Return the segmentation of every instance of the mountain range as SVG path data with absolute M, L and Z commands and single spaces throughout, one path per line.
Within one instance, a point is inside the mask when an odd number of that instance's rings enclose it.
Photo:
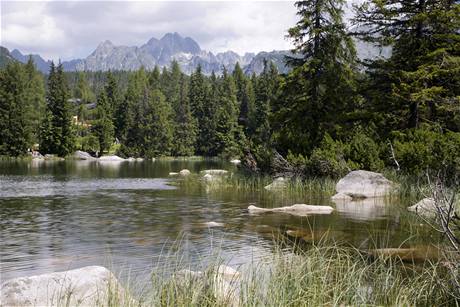
M 143 66 L 149 71 L 156 66 L 163 67 L 168 67 L 174 59 L 178 62 L 183 72 L 190 75 L 200 64 L 204 74 L 208 75 L 214 72 L 219 75 L 224 67 L 231 72 L 237 62 L 238 62 L 246 74 L 260 74 L 263 69 L 264 60 L 273 62 L 281 73 L 286 73 L 289 69 L 285 64 L 284 58 L 292 53 L 286 50 L 254 53 L 247 53 L 240 55 L 232 51 L 228 51 L 216 54 L 202 49 L 196 41 L 189 37 L 183 37 L 177 33 L 167 33 L 160 39 L 152 38 L 140 46 L 117 46 L 108 40 L 101 42 L 93 52 L 84 59 L 77 59 L 62 62 L 65 71 L 96 71 L 119 70 L 136 70 Z M 47 61 L 37 54 L 25 55 L 16 49 L 10 52 L 2 46 L 2 56 L 7 55 L 25 64 L 31 55 L 38 70 L 48 74 L 51 61 Z M 366 58 L 383 54 L 368 44 L 359 44 L 358 49 L 358 56 Z

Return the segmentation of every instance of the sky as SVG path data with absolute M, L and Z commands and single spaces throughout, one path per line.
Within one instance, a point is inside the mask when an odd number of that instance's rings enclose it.
M 153 37 L 160 39 L 167 32 L 177 32 L 184 37 L 188 36 L 197 41 L 201 48 L 215 53 L 230 50 L 240 53 L 290 49 L 292 45 L 286 37 L 287 29 L 297 22 L 296 11 L 293 1 L 234 1 L 230 2 L 214 1 L 201 2 L 197 1 L 61 1 L 35 1 L 31 2 L 0 0 L 1 29 L 0 34 L 0 44 L 10 50 L 17 48 L 24 54 L 37 53 L 46 59 L 63 60 L 87 57 L 102 41 L 109 40 L 116 45 L 140 46 Z

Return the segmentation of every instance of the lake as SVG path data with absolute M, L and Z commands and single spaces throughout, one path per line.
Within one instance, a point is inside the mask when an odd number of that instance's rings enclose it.
M 272 254 L 276 244 L 273 237 L 285 236 L 287 230 L 310 230 L 318 238 L 325 234 L 343 243 L 363 249 L 380 244 L 396 246 L 410 243 L 408 228 L 402 219 L 404 206 L 394 200 L 382 201 L 369 201 L 352 205 L 335 204 L 330 201 L 330 193 L 307 195 L 300 193 L 271 192 L 262 188 L 246 190 L 228 187 L 222 189 L 211 187 L 197 175 L 192 175 L 184 184 L 183 179 L 168 176 L 169 172 L 177 172 L 185 168 L 196 174 L 205 169 L 228 169 L 234 177 L 239 175 L 235 165 L 219 160 L 183 161 L 178 160 L 108 163 L 81 161 L 0 161 L 0 259 L 1 263 L 0 274 L 2 281 L 16 277 L 59 271 L 90 265 L 105 265 L 121 276 L 147 278 L 153 270 L 161 270 L 166 273 L 179 267 L 201 268 L 218 257 L 223 262 L 236 267 L 264 259 Z M 284 214 L 249 214 L 247 207 L 252 204 L 261 207 L 275 207 L 303 203 L 314 205 L 330 205 L 337 209 L 332 214 L 301 217 Z M 208 222 L 224 223 L 223 227 L 208 227 Z

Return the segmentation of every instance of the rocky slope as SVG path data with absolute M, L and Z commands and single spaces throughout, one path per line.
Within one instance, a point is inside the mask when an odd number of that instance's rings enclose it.
M 91 54 L 84 59 L 79 59 L 63 62 L 64 70 L 69 71 L 96 71 L 119 70 L 137 70 L 142 66 L 149 70 L 153 69 L 156 65 L 161 68 L 170 65 L 173 60 L 177 61 L 184 72 L 190 75 L 200 64 L 204 73 L 208 75 L 213 71 L 218 74 L 222 73 L 224 67 L 231 72 L 238 61 L 246 74 L 259 74 L 263 71 L 264 60 L 271 61 L 275 64 L 280 72 L 285 73 L 290 70 L 285 63 L 285 56 L 292 54 L 288 51 L 281 51 L 261 52 L 257 54 L 251 53 L 240 55 L 232 51 L 228 51 L 216 54 L 202 49 L 196 41 L 189 37 L 183 37 L 177 33 L 167 33 L 160 39 L 152 38 L 140 46 L 117 46 L 108 40 L 101 42 Z M 375 56 L 388 56 L 388 50 L 383 51 L 367 43 L 357 42 L 357 50 L 360 58 L 371 58 Z M 48 73 L 50 61 L 46 61 L 39 55 L 33 53 L 32 57 L 38 69 L 44 73 Z M 27 62 L 29 55 L 24 55 L 16 49 L 11 52 L 11 56 L 21 62 Z

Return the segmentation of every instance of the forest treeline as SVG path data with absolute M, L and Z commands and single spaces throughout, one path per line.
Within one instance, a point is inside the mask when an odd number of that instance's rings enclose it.
M 273 64 L 267 62 L 261 75 L 246 76 L 238 64 L 229 72 L 224 70 L 222 75 L 205 76 L 199 67 L 190 77 L 181 72 L 179 64 L 173 61 L 169 68 L 132 71 L 65 73 L 61 65 L 51 66 L 49 75 L 43 76 L 36 70 L 32 61 L 26 64 L 10 63 L 0 71 L 0 155 L 22 156 L 37 142 L 41 154 L 67 155 L 77 149 L 100 154 L 116 148 L 117 154 L 127 157 L 188 156 L 252 157 L 254 170 L 270 171 L 275 151 L 282 155 L 304 175 L 338 176 L 352 169 L 380 170 L 386 167 L 396 168 L 409 173 L 420 173 L 429 170 L 443 170 L 454 176 L 460 174 L 460 4 L 452 0 L 424 0 L 408 1 L 370 0 L 355 8 L 351 29 L 342 20 L 344 0 L 322 1 L 296 1 L 299 20 L 288 32 L 288 37 L 293 41 L 295 57 L 285 59 L 292 69 L 289 74 L 279 74 Z M 392 46 L 391 57 L 358 61 L 352 36 L 382 46 Z

